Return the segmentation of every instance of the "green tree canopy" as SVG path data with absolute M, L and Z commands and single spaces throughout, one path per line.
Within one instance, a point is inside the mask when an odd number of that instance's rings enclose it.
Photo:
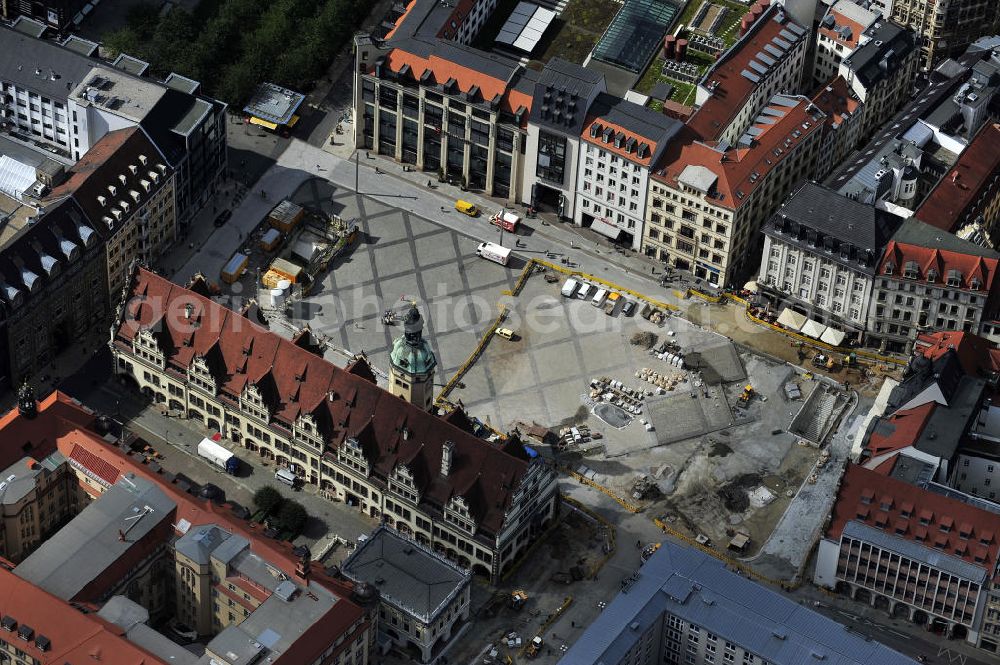
M 253 501 L 256 508 L 267 514 L 270 514 L 280 509 L 285 500 L 279 491 L 272 486 L 268 485 L 260 488 L 255 493 L 253 497 Z

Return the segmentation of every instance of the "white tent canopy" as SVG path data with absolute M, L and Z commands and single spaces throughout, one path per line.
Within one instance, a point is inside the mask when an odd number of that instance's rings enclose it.
M 758 292 L 759 288 L 757 281 L 753 280 L 748 282 L 744 285 L 743 289 L 754 293 Z
M 792 330 L 799 331 L 807 321 L 807 317 L 786 307 L 782 311 L 776 321 L 781 325 Z
M 812 338 L 819 339 L 826 330 L 827 327 L 823 324 L 809 318 L 801 328 L 802 333 Z
M 846 336 L 845 332 L 836 329 L 832 327 L 828 327 L 823 333 L 820 339 L 822 341 L 833 346 L 840 346 L 843 342 Z

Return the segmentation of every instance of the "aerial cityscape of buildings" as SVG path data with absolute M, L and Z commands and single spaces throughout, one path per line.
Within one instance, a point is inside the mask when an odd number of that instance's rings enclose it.
M 241 99 L 120 49 L 115 30 L 135 30 L 138 13 L 85 1 L 0 2 L 0 425 L 0 664 L 177 663 L 195 665 L 542 662 L 564 665 L 798 665 L 816 660 L 852 665 L 1000 659 L 1000 97 L 1000 3 L 983 0 L 518 0 L 414 0 L 366 9 L 347 30 L 328 74 L 301 91 L 280 75 Z M 158 7 L 155 23 L 192 8 L 202 31 L 222 9 L 195 2 L 190 8 Z

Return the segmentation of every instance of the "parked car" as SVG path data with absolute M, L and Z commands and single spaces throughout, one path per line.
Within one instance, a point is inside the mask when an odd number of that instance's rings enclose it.
M 634 315 L 636 308 L 636 303 L 630 300 L 626 300 L 622 306 L 621 313 L 622 315 L 630 317 Z
M 223 226 L 232 216 L 232 211 L 228 209 L 225 209 L 217 215 L 214 221 L 214 226 L 219 227 Z
M 212 483 L 207 483 L 201 487 L 199 494 L 200 497 L 215 502 L 220 502 L 224 500 L 225 496 L 225 492 L 218 486 Z
M 176 619 L 172 619 L 168 625 L 168 631 L 181 641 L 194 642 L 197 638 L 197 632 L 191 628 Z

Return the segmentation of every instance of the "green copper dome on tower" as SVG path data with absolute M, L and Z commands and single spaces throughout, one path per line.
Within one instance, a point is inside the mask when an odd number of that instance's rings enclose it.
M 422 375 L 433 371 L 437 363 L 436 358 L 428 343 L 422 336 L 423 322 L 415 303 L 411 303 L 410 307 L 403 318 L 404 334 L 395 340 L 390 355 L 390 360 L 393 366 L 403 373 L 414 375 Z

